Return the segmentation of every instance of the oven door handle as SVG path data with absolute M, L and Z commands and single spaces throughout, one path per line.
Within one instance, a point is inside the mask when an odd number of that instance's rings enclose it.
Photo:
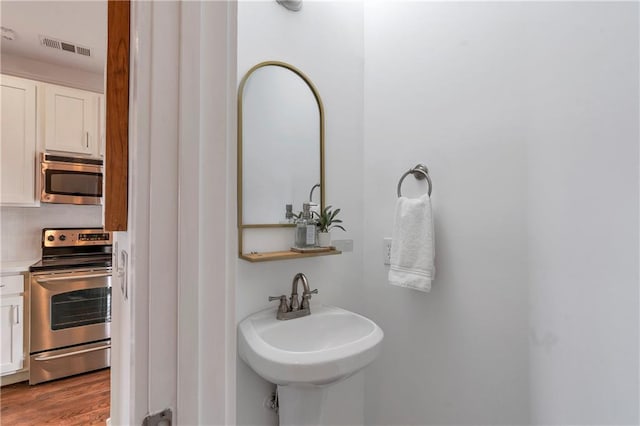
M 110 343 L 105 345 L 101 346 L 73 352 L 57 355 L 47 356 L 43 356 L 34 358 L 35 361 L 48 361 L 68 357 L 92 352 L 111 348 Z
M 43 283 L 59 281 L 75 280 L 91 278 L 95 278 L 108 277 L 112 275 L 111 273 L 103 273 L 99 274 L 82 275 L 74 276 L 55 277 L 49 278 L 36 278 L 37 283 Z

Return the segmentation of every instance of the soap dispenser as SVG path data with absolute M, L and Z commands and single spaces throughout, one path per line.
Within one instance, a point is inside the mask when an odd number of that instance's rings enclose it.
M 300 248 L 307 248 L 315 246 L 316 232 L 315 220 L 312 219 L 309 203 L 303 203 L 303 212 L 296 222 L 295 243 L 295 247 Z

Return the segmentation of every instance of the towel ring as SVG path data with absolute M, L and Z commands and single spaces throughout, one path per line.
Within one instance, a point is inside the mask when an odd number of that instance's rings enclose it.
M 413 168 L 404 173 L 400 179 L 398 183 L 397 189 L 397 193 L 398 197 L 402 197 L 401 190 L 401 186 L 403 181 L 407 175 L 412 174 L 416 179 L 421 180 L 426 178 L 428 185 L 428 195 L 430 196 L 432 192 L 432 182 L 430 177 L 429 172 L 426 166 L 422 164 L 418 164 Z

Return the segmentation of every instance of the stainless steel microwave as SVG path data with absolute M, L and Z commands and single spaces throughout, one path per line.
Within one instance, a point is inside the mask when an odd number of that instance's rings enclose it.
M 103 178 L 104 174 L 103 161 L 98 159 L 75 157 L 71 157 L 41 153 L 41 192 L 40 201 L 47 203 L 78 204 L 93 205 L 102 204 L 103 194 Z

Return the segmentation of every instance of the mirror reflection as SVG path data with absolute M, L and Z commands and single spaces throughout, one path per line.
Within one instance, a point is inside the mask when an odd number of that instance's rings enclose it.
M 278 225 L 290 223 L 286 217 L 286 205 L 290 204 L 295 214 L 302 210 L 302 204 L 311 201 L 322 205 L 322 191 L 320 185 L 322 181 L 322 106 L 313 85 L 301 72 L 290 65 L 278 62 L 268 62 L 257 65 L 249 71 L 241 83 L 239 97 L 239 154 L 241 202 L 241 225 Z

